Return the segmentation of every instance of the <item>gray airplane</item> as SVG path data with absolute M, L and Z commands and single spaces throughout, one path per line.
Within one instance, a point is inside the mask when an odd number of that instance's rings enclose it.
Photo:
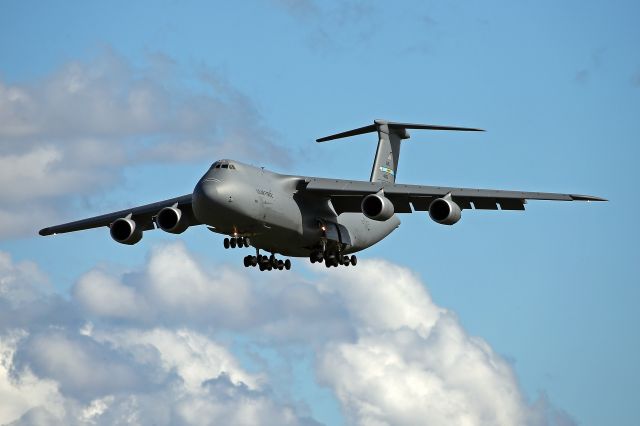
M 391 122 L 376 119 L 371 125 L 317 139 L 322 142 L 372 132 L 378 132 L 378 145 L 369 182 L 279 174 L 233 160 L 217 160 L 198 182 L 191 194 L 129 209 L 42 229 L 39 233 L 44 236 L 108 226 L 112 238 L 119 243 L 131 245 L 141 241 L 144 232 L 158 228 L 178 235 L 191 226 L 206 225 L 211 231 L 228 236 L 224 240 L 224 248 L 255 247 L 255 253 L 244 257 L 244 267 L 258 266 L 260 270 L 291 269 L 291 261 L 278 259 L 276 255 L 309 258 L 312 263 L 324 263 L 326 267 L 357 264 L 356 253 L 381 241 L 401 224 L 397 213 L 427 212 L 433 221 L 445 225 L 452 225 L 459 221 L 462 209 L 523 210 L 527 200 L 582 201 L 607 201 L 598 197 L 582 195 L 395 184 L 401 141 L 409 138 L 408 129 L 467 131 L 483 131 L 480 129 Z M 271 255 L 261 255 L 260 250 Z

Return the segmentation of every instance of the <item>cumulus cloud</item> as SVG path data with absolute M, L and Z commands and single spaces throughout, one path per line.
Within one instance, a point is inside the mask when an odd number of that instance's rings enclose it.
M 257 107 L 249 97 L 234 87 L 222 75 L 207 69 L 185 72 L 169 58 L 152 54 L 142 66 L 135 66 L 114 52 L 107 51 L 90 61 L 72 61 L 38 80 L 16 83 L 0 81 L 0 196 L 4 200 L 0 210 L 0 237 L 30 233 L 58 216 L 64 201 L 73 196 L 94 194 L 107 189 L 121 181 L 123 168 L 133 164 L 162 162 L 199 161 L 221 157 L 237 157 L 256 160 L 266 158 L 276 162 L 286 161 L 287 152 L 272 141 L 274 132 L 264 125 Z
M 114 273 L 95 268 L 80 278 L 62 308 L 77 315 L 50 316 L 47 325 L 42 321 L 0 324 L 0 400 L 15 401 L 9 408 L 0 403 L 0 422 L 87 424 L 131 423 L 136 424 L 315 424 L 304 401 L 292 401 L 273 374 L 267 363 L 246 365 L 247 354 L 241 345 L 230 345 L 229 332 L 291 363 L 303 347 L 315 354 L 315 370 L 308 373 L 320 384 L 332 390 L 349 423 L 367 425 L 462 424 L 530 425 L 573 424 L 569 415 L 555 408 L 544 396 L 532 403 L 523 395 L 511 365 L 480 338 L 467 335 L 453 312 L 435 304 L 418 277 L 406 269 L 382 260 L 363 261 L 356 268 L 337 270 L 310 266 L 309 279 L 295 274 L 267 274 L 220 265 L 208 269 L 180 243 L 156 247 L 144 266 L 132 272 Z M 0 282 L 14 282 L 0 296 L 0 300 L 18 301 L 17 282 L 43 281 L 42 275 L 33 264 L 17 264 L 5 255 L 0 257 Z M 40 306 L 8 303 L 4 305 L 30 311 Z M 41 295 L 39 305 L 54 295 Z

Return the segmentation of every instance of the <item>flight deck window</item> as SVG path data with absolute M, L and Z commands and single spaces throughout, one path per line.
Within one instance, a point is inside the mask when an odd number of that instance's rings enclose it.
M 235 170 L 235 166 L 231 164 L 229 165 L 229 169 L 231 169 Z
M 219 164 L 215 165 L 215 168 L 220 168 L 221 166 L 222 165 Z
M 220 167 L 224 168 L 228 168 L 229 167 L 228 164 L 224 164 Z

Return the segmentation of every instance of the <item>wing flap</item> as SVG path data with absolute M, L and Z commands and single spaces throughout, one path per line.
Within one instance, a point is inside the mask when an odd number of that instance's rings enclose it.
M 498 202 L 500 206 L 501 210 L 509 210 L 520 211 L 525 210 L 524 203 L 525 205 L 526 200 L 522 199 L 498 199 Z

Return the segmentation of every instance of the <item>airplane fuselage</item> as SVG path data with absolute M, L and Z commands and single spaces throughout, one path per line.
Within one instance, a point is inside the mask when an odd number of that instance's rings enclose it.
M 214 164 L 199 181 L 194 189 L 192 201 L 193 212 L 198 221 L 209 226 L 215 232 L 235 236 L 249 236 L 253 247 L 288 256 L 304 257 L 326 245 L 346 254 L 360 251 L 380 241 L 398 227 L 400 222 L 396 215 L 385 221 L 371 220 L 361 213 L 347 213 L 337 214 L 329 198 L 297 191 L 299 187 L 305 181 L 306 177 L 280 174 L 239 162 L 223 160 Z

